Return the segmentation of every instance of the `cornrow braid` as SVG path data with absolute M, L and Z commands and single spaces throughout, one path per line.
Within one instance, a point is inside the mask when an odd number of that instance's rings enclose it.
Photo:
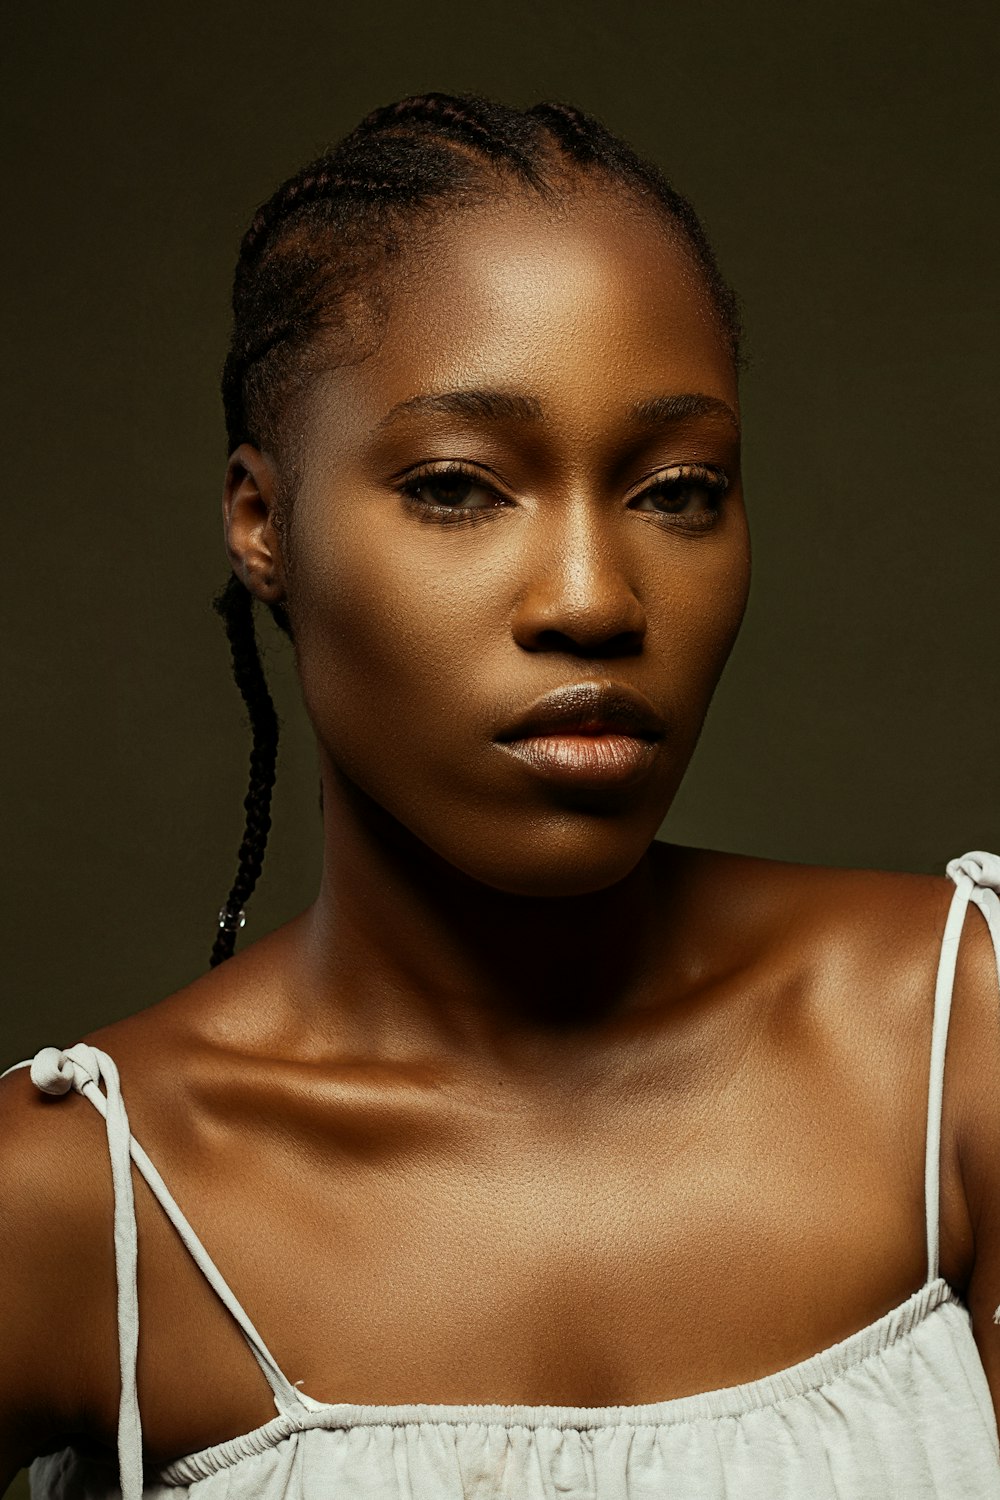
M 596 122 L 575 107 L 554 101 L 547 101 L 536 104 L 528 111 L 529 115 L 542 121 L 558 140 L 562 148 L 576 160 L 582 163 L 593 161 L 597 154 L 595 131 Z
M 259 877 L 271 825 L 270 812 L 271 795 L 275 778 L 279 731 L 277 715 L 266 682 L 259 651 L 253 615 L 253 596 L 233 573 L 212 603 L 223 619 L 231 651 L 234 678 L 248 710 L 252 735 L 249 786 L 244 802 L 246 817 L 244 832 L 239 850 L 237 875 L 219 915 L 219 929 L 211 952 L 210 967 L 217 966 L 233 955 L 236 932 L 245 923 L 245 908 Z
M 255 213 L 242 240 L 233 283 L 233 332 L 221 380 L 229 455 L 243 442 L 274 452 L 288 494 L 294 495 L 294 455 L 284 447 L 294 429 L 287 413 L 317 372 L 364 352 L 385 314 L 385 281 L 416 226 L 452 208 L 495 198 L 511 186 L 548 197 L 574 192 L 574 178 L 602 177 L 652 209 L 687 244 L 735 360 L 739 360 L 740 324 L 737 300 L 723 277 L 696 212 L 655 167 L 586 113 L 566 103 L 545 100 L 524 111 L 477 95 L 434 92 L 404 98 L 371 111 L 345 138 L 281 185 Z M 213 967 L 231 955 L 243 908 L 259 875 L 266 843 L 277 745 L 277 722 L 262 670 L 254 631 L 252 598 L 234 575 L 213 603 L 226 622 L 236 679 L 250 714 L 253 742 L 246 822 L 237 878 L 220 916 L 220 931 L 211 955 Z M 281 629 L 292 635 L 284 605 L 272 604 L 271 612 Z
M 438 92 L 431 92 L 420 96 L 411 96 L 373 111 L 356 127 L 349 140 L 403 128 L 422 128 L 427 132 L 480 152 L 491 161 L 507 165 L 529 182 L 537 185 L 540 181 L 537 165 L 531 154 L 531 133 L 526 124 L 520 131 L 511 129 L 511 115 L 517 114 L 478 96 L 453 96 Z
M 332 168 L 319 164 L 315 170 L 306 169 L 297 177 L 283 184 L 268 201 L 257 210 L 242 239 L 239 256 L 241 268 L 245 269 L 253 258 L 255 252 L 275 223 L 284 217 L 294 208 L 314 199 L 330 194 L 343 184 L 343 178 Z

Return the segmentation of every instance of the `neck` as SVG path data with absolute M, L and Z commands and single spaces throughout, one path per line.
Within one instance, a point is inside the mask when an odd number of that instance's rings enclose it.
M 303 993 L 314 1012 L 310 1024 L 335 1033 L 340 1044 L 388 1058 L 434 1055 L 517 1065 L 541 1064 L 575 1046 L 586 1048 L 614 1030 L 628 1014 L 658 1003 L 663 998 L 665 942 L 675 925 L 670 918 L 679 856 L 687 852 L 662 843 L 651 844 L 628 875 L 607 888 L 574 896 L 534 897 L 499 891 L 454 868 L 345 778 L 324 772 L 324 867 L 319 894 L 304 918 Z

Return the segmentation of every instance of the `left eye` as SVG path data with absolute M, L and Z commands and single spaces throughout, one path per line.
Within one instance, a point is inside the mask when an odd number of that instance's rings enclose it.
M 696 515 L 700 512 L 708 516 L 713 516 L 729 483 L 722 473 L 694 467 L 666 474 L 642 491 L 637 501 L 650 500 L 654 502 L 653 509 L 662 514 L 675 515 Z

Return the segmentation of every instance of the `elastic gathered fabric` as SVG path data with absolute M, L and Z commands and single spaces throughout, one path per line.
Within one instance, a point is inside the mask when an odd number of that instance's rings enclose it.
M 1000 973 L 1000 857 L 974 850 L 946 867 L 955 887 L 942 941 L 931 1032 L 925 1163 L 927 1275 L 924 1285 L 875 1323 L 798 1364 L 749 1383 L 643 1406 L 592 1408 L 486 1405 L 359 1405 L 318 1403 L 289 1382 L 130 1131 L 116 1066 L 108 1054 L 87 1045 L 43 1050 L 24 1063 L 37 1087 L 48 1093 L 81 1092 L 105 1117 L 114 1188 L 121 1392 L 117 1463 L 95 1459 L 69 1447 L 36 1460 L 30 1472 L 34 1500 L 120 1500 L 189 1495 L 195 1500 L 627 1500 L 958 1500 L 1000 1500 L 1000 1445 L 994 1408 L 966 1306 L 939 1273 L 939 1171 L 944 1065 L 957 955 L 968 905 L 975 902 L 988 923 Z M 138 1333 L 137 1242 L 131 1171 L 142 1174 L 204 1275 L 237 1322 L 272 1391 L 278 1416 L 254 1431 L 144 1474 L 135 1374 Z

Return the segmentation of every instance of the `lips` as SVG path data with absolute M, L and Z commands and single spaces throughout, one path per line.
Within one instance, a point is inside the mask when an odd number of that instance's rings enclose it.
M 494 738 L 502 743 L 548 735 L 579 735 L 584 736 L 623 735 L 654 742 L 663 738 L 666 732 L 666 723 L 641 693 L 620 683 L 581 682 L 556 689 L 535 701 L 519 716 L 501 729 Z

